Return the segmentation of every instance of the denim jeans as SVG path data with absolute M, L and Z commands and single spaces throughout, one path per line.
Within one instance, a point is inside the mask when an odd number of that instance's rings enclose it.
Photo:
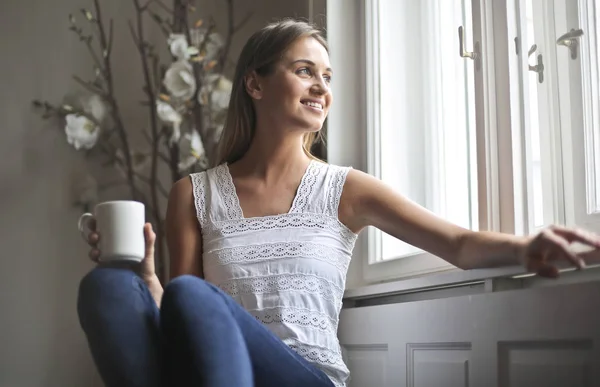
M 197 277 L 186 275 L 175 278 L 165 287 L 160 310 L 156 305 L 145 283 L 133 271 L 117 268 L 97 267 L 85 276 L 80 283 L 77 307 L 80 323 L 87 338 L 94 361 L 105 384 L 110 387 L 192 386 L 199 387 L 332 387 L 333 383 L 322 372 L 291 349 L 229 296 L 216 287 Z

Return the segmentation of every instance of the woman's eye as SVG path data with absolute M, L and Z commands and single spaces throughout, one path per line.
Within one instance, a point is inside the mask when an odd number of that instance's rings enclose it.
M 307 75 L 311 75 L 310 70 L 307 68 L 303 68 L 299 69 L 297 73 L 300 74 Z
M 324 75 L 323 77 L 327 83 L 330 83 L 331 81 L 331 76 L 327 75 Z

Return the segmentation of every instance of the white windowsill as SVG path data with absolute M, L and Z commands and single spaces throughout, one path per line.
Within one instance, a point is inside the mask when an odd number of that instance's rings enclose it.
M 600 260 L 594 260 L 593 264 L 588 260 L 588 266 L 583 270 L 575 270 L 567 265 L 561 266 L 561 276 L 557 279 L 548 279 L 526 272 L 521 266 L 513 266 L 501 268 L 465 270 L 458 269 L 438 274 L 431 274 L 419 277 L 369 285 L 346 290 L 344 294 L 344 301 L 352 301 L 396 295 L 471 286 L 475 284 L 482 284 L 485 293 L 503 290 L 525 288 L 581 282 L 586 282 L 592 280 L 600 280 Z M 498 280 L 507 280 L 512 285 L 499 287 L 497 285 Z

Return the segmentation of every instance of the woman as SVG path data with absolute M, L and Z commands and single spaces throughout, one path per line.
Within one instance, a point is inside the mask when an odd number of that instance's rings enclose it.
M 266 26 L 251 37 L 243 49 L 237 65 L 228 115 L 219 151 L 221 156 L 216 167 L 180 180 L 171 189 L 167 212 L 167 239 L 171 261 L 171 280 L 163 290 L 154 272 L 154 234 L 149 223 L 145 227 L 147 246 L 146 257 L 136 272 L 101 265 L 85 277 L 81 283 L 78 305 L 80 319 L 101 375 L 107 385 L 150 386 L 161 385 L 228 386 L 345 386 L 348 375 L 336 336 L 346 272 L 358 232 L 370 225 L 434 254 L 463 269 L 519 264 L 543 276 L 556 277 L 559 273 L 550 261 L 565 260 L 580 268 L 584 262 L 568 250 L 569 242 L 578 241 L 600 248 L 599 238 L 580 231 L 551 226 L 533 238 L 486 232 L 472 232 L 438 218 L 385 186 L 378 180 L 357 170 L 325 164 L 313 158 L 309 151 L 322 126 L 333 100 L 330 85 L 333 73 L 329 61 L 327 45 L 320 32 L 306 23 L 287 20 Z M 99 236 L 95 233 L 89 236 L 94 261 L 100 255 L 96 247 Z

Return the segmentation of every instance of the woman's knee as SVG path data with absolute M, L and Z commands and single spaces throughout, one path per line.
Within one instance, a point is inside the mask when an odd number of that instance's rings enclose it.
M 79 297 L 87 298 L 90 297 L 95 297 L 111 291 L 127 290 L 136 285 L 136 279 L 139 278 L 135 273 L 130 270 L 114 268 L 110 268 L 96 267 L 84 276 L 80 282 L 79 287 Z
M 99 313 L 103 313 L 104 309 L 114 307 L 115 302 L 124 303 L 130 305 L 139 303 L 137 299 L 142 297 L 144 285 L 142 280 L 133 271 L 124 269 L 96 267 L 84 276 L 80 282 L 78 292 L 77 303 L 77 307 L 80 318 L 86 315 L 94 315 Z
M 198 277 L 191 275 L 181 275 L 171 280 L 165 287 L 163 297 L 163 301 L 174 301 L 187 298 L 200 296 L 209 297 L 212 291 L 209 284 L 204 280 Z
M 215 287 L 204 280 L 198 277 L 191 275 L 182 275 L 171 280 L 165 287 L 161 303 L 161 312 L 168 311 L 182 312 L 189 309 L 198 310 L 205 310 L 224 306 L 224 303 L 218 291 Z

